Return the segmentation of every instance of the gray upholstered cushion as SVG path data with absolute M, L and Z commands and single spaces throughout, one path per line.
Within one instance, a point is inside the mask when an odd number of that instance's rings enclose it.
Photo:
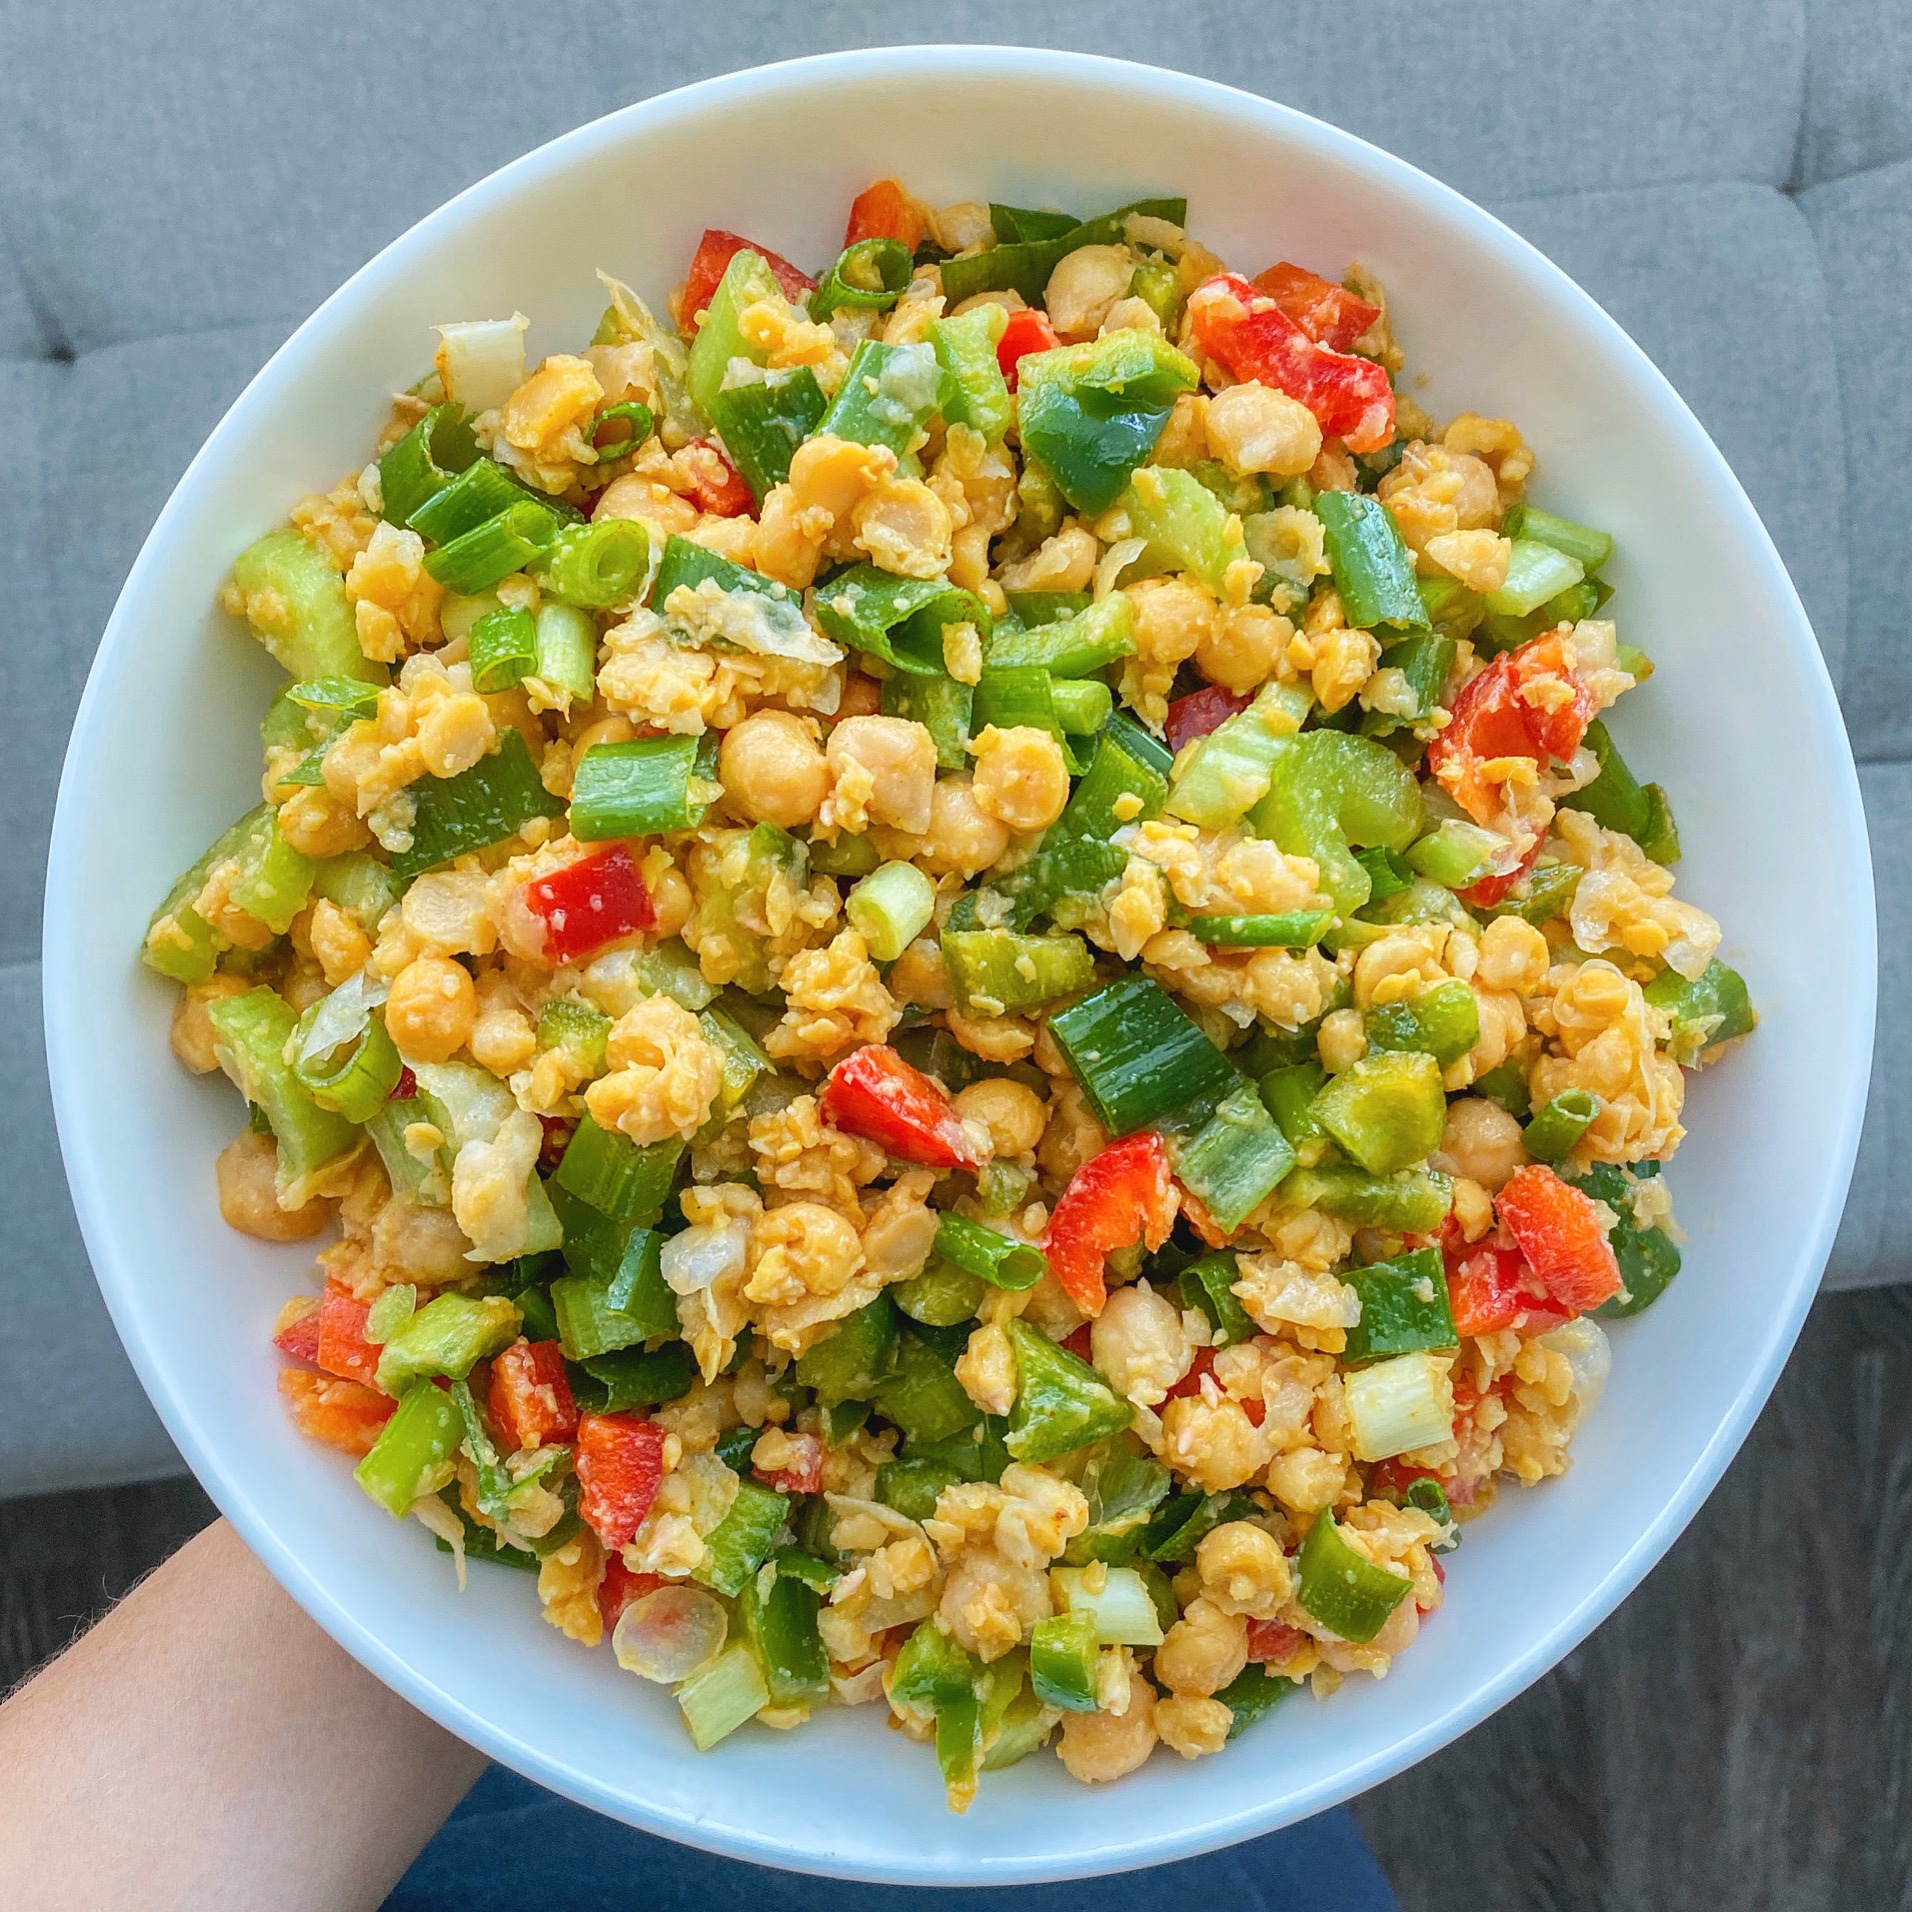
M 12 614 L 0 675 L 14 721 L 0 800 L 0 1047 L 18 1091 L 0 1128 L 0 1279 L 16 1331 L 0 1342 L 0 1397 L 10 1401 L 2 1477 L 13 1491 L 129 1476 L 172 1464 L 99 1309 L 58 1179 L 39 1059 L 37 902 L 61 738 L 118 582 L 170 486 L 223 406 L 295 321 L 377 247 L 470 180 L 583 117 L 740 63 L 864 43 L 993 38 L 1082 47 L 1189 69 L 1290 102 L 1390 147 L 1498 210 L 1606 302 L 1687 395 L 1745 481 L 1798 581 L 1842 690 L 1861 758 L 1881 878 L 1886 1019 L 1862 1168 L 1832 1278 L 1857 1282 L 1912 1276 L 1912 1184 L 1887 1174 L 1912 1044 L 1894 969 L 1912 942 L 1902 846 L 1912 832 L 1912 679 L 1898 581 L 1912 496 L 1903 449 L 1912 439 L 1912 17 L 1900 0 L 1623 0 L 1573 9 L 1506 0 L 1293 0 L 1276 10 L 1244 0 L 1112 0 L 1031 8 L 1017 0 L 598 5 L 467 0 L 450 35 L 442 12 L 344 0 L 318 11 L 295 0 L 154 0 L 115 10 L 110 33 L 74 11 L 0 0 L 0 410 L 13 428 L 0 472 L 0 597 Z

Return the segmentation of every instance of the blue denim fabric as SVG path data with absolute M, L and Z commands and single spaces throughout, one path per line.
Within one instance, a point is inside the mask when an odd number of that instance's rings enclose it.
M 862 1885 L 779 1872 L 711 1856 L 623 1826 L 556 1797 L 501 1767 L 492 1767 L 386 1900 L 385 1912 L 525 1912 L 526 1906 L 559 1905 L 567 1912 L 693 1912 L 748 1903 L 758 1912 L 894 1912 L 930 1897 L 919 1888 Z M 1037 1887 L 958 1890 L 934 1894 L 935 1912 L 1153 1912 L 1162 1906 L 1208 1905 L 1249 1912 L 1398 1912 L 1399 1903 L 1346 1809 L 1325 1813 L 1280 1833 L 1195 1860 L 1119 1876 Z

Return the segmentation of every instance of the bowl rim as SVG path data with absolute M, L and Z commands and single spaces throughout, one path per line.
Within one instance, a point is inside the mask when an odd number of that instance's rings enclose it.
M 136 1327 L 137 1270 L 109 1253 L 105 1220 L 115 1200 L 79 1071 L 72 1065 L 84 1014 L 67 957 L 82 937 L 77 848 L 96 821 L 80 767 L 94 757 L 109 677 L 137 642 L 138 604 L 195 493 L 294 377 L 304 351 L 403 274 L 417 245 L 580 165 L 636 127 L 699 119 L 837 79 L 959 78 L 964 85 L 1011 77 L 1122 90 L 1153 102 L 1220 113 L 1347 168 L 1383 194 L 1409 198 L 1501 257 L 1630 371 L 1658 426 L 1712 474 L 1715 503 L 1730 509 L 1812 688 L 1808 719 L 1837 742 L 1827 765 L 1840 828 L 1868 844 L 1858 777 L 1829 673 L 1791 579 L 1739 480 L 1677 391 L 1618 323 L 1543 253 L 1461 193 L 1372 143 L 1284 104 L 1207 78 L 1098 54 L 977 43 L 918 43 L 816 54 L 717 75 L 624 106 L 560 135 L 473 183 L 408 228 L 358 269 L 287 338 L 228 408 L 171 492 L 127 575 L 90 669 L 65 756 L 50 843 L 42 935 L 44 1025 L 53 1108 L 74 1206 L 99 1286 L 135 1370 L 182 1457 L 274 1578 L 334 1640 L 392 1690 L 481 1751 L 589 1808 L 702 1850 L 781 1869 L 915 1885 L 1042 1883 L 1180 1860 L 1264 1833 L 1345 1801 L 1445 1746 L 1536 1681 L 1607 1617 L 1670 1547 L 1722 1475 L 1774 1386 L 1818 1288 L 1848 1191 L 1864 1116 L 1876 1007 L 1876 914 L 1870 854 L 1855 859 L 1849 914 L 1864 933 L 1859 985 L 1844 1002 L 1843 1062 L 1851 1078 L 1829 1154 L 1834 1173 L 1804 1198 L 1811 1215 L 1784 1307 L 1772 1314 L 1763 1347 L 1686 1475 L 1609 1571 L 1563 1611 L 1530 1649 L 1408 1734 L 1265 1807 L 1139 1834 L 1124 1845 L 993 1863 L 984 1851 L 947 1863 L 908 1857 L 847 1868 L 822 1849 L 793 1850 L 772 1836 L 712 1829 L 679 1812 L 653 1807 L 529 1746 L 409 1666 L 278 1537 L 271 1506 L 234 1476 Z

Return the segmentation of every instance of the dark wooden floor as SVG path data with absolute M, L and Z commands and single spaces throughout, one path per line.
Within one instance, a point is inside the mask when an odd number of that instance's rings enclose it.
M 1356 1810 L 1411 1912 L 1883 1912 L 1912 1906 L 1912 1287 L 1821 1300 L 1767 1413 L 1710 1504 L 1643 1588 L 1561 1668 L 1457 1745 L 1362 1800 Z M 0 1683 L 28 1671 L 212 1515 L 197 1487 L 181 1482 L 11 1503 L 0 1511 Z

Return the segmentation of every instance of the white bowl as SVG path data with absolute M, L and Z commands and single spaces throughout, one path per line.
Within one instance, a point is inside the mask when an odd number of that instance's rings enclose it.
M 180 483 L 135 564 L 100 648 L 71 740 L 55 826 L 45 913 L 46 1026 L 59 1128 L 78 1214 L 107 1302 L 156 1408 L 201 1481 L 285 1586 L 336 1639 L 397 1691 L 486 1752 L 585 1805 L 691 1844 L 761 1862 L 866 1879 L 993 1886 L 1166 1862 L 1277 1828 L 1349 1797 L 1440 1747 L 1524 1688 L 1586 1635 L 1657 1561 L 1720 1475 L 1773 1385 L 1820 1277 L 1853 1164 L 1868 1075 L 1875 989 L 1874 902 L 1859 789 L 1830 684 L 1794 589 L 1737 481 L 1685 406 L 1622 331 L 1552 265 L 1484 212 L 1395 158 L 1285 108 L 1190 77 L 1090 57 L 1025 50 L 918 48 L 833 55 L 716 79 L 637 105 L 558 140 L 472 188 L 389 247 L 306 322 L 233 406 Z M 1668 784 L 1686 845 L 1681 892 L 1719 915 L 1764 1019 L 1756 1038 L 1691 1085 L 1688 1140 L 1670 1177 L 1688 1235 L 1686 1271 L 1649 1315 L 1616 1329 L 1613 1380 L 1563 1480 L 1506 1495 L 1452 1561 L 1447 1605 L 1383 1684 L 1356 1679 L 1327 1705 L 1299 1698 L 1219 1757 L 1188 1765 L 1164 1754 L 1119 1787 L 1083 1790 L 1045 1757 L 989 1781 L 966 1819 L 948 1816 L 931 1754 L 888 1737 L 877 1709 L 831 1714 L 792 1737 L 752 1728 L 695 1758 L 668 1698 L 542 1626 L 526 1580 L 479 1566 L 461 1598 L 446 1558 L 366 1502 L 339 1457 L 298 1437 L 280 1409 L 268 1336 L 277 1307 L 308 1280 L 308 1251 L 259 1245 L 220 1224 L 211 1161 L 239 1121 L 230 1089 L 186 1077 L 166 1048 L 171 989 L 134 961 L 150 908 L 216 831 L 258 798 L 256 727 L 278 672 L 213 606 L 231 556 L 303 494 L 361 466 L 388 398 L 428 363 L 434 322 L 528 310 L 535 352 L 575 348 L 600 311 L 599 264 L 662 304 L 706 224 L 735 228 L 812 265 L 833 255 L 851 194 L 889 172 L 935 202 L 982 197 L 1095 211 L 1147 192 L 1187 192 L 1200 239 L 1248 272 L 1284 256 L 1334 273 L 1358 257 L 1385 282 L 1423 403 L 1514 418 L 1539 453 L 1538 499 L 1617 535 L 1615 614 L 1660 667 L 1616 724 L 1633 764 Z

